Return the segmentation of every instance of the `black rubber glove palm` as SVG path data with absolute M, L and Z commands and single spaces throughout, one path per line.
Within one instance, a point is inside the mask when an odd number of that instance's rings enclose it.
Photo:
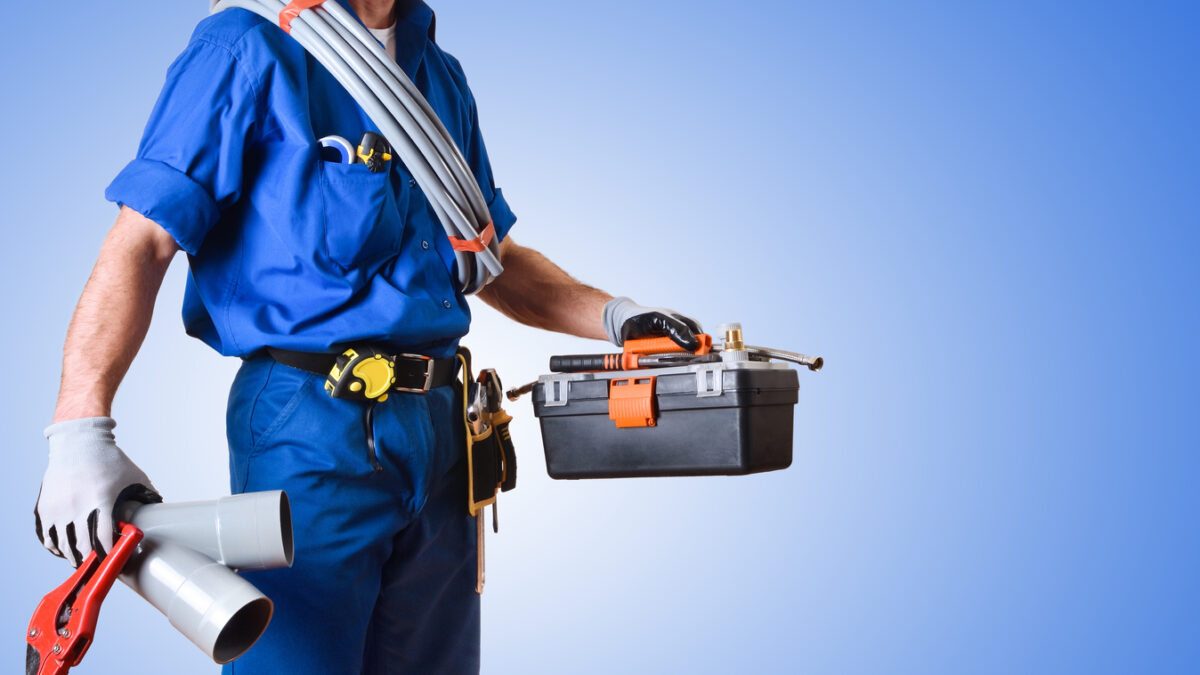
M 609 338 L 615 345 L 622 346 L 626 339 L 635 339 L 654 336 L 668 336 L 682 348 L 692 351 L 699 347 L 699 339 L 695 336 L 703 331 L 699 322 L 676 311 L 659 307 L 646 307 L 638 305 L 626 297 L 617 297 L 606 304 L 602 319 Z
M 666 313 L 655 311 L 633 316 L 624 322 L 621 329 L 622 341 L 646 337 L 667 336 L 681 347 L 689 351 L 695 351 L 700 344 L 696 335 L 703 331 L 695 320 L 674 312 Z

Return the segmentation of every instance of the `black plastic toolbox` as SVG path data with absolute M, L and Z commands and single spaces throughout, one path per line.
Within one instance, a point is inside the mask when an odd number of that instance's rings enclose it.
M 534 410 L 540 421 L 548 472 L 555 479 L 718 475 L 740 475 L 787 468 L 792 462 L 793 412 L 799 396 L 797 372 L 781 362 L 718 362 L 679 367 L 596 373 L 543 375 L 533 389 Z M 645 406 L 651 410 L 647 425 L 621 429 L 610 415 L 610 394 L 631 382 L 653 390 Z

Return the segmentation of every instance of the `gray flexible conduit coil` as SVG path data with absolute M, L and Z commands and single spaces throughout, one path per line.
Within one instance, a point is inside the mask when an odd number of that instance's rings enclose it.
M 468 165 L 450 135 L 418 89 L 359 21 L 334 0 L 302 11 L 291 22 L 291 36 L 339 81 L 378 127 L 425 194 L 448 237 L 474 240 L 491 221 L 486 202 Z M 485 249 L 477 253 L 455 251 L 460 286 L 464 294 L 476 293 L 502 272 L 497 238 L 493 236 Z M 231 8 L 246 9 L 276 24 L 286 4 L 281 0 L 222 0 L 213 7 L 213 13 Z

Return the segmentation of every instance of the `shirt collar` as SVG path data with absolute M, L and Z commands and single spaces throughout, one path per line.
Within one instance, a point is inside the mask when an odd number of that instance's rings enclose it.
M 422 59 L 427 41 L 432 42 L 435 38 L 436 19 L 433 10 L 422 0 L 396 0 L 396 60 L 404 72 L 412 79 Z M 347 0 L 337 0 L 345 9 L 357 18 Z

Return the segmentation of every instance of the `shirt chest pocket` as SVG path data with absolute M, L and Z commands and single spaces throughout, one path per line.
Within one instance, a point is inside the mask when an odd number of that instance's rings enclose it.
M 320 188 L 322 192 L 324 215 L 324 242 L 328 258 L 344 268 L 362 268 L 390 257 L 399 251 L 404 228 L 404 213 L 408 204 L 399 204 L 390 179 L 390 171 L 372 173 L 363 164 L 345 164 L 330 162 L 320 162 Z M 407 194 L 399 198 L 407 201 Z

